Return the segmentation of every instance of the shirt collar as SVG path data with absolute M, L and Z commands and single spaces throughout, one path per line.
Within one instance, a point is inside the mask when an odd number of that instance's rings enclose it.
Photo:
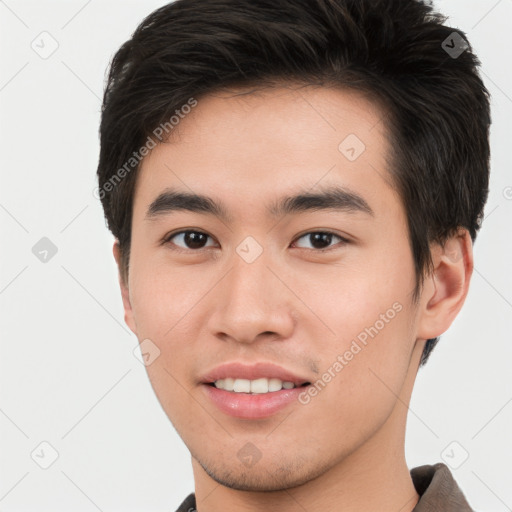
M 437 463 L 433 465 L 425 465 L 413 468 L 410 472 L 413 483 L 420 498 L 413 512 L 474 512 L 466 500 L 464 495 L 454 479 L 448 467 L 442 463 Z

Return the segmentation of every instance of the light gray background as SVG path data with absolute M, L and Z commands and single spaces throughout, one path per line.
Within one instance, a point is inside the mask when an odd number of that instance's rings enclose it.
M 0 441 L 0 512 L 35 511 L 173 511 L 194 486 L 189 454 L 156 400 L 144 367 L 132 353 L 138 346 L 135 336 L 125 327 L 116 269 L 111 251 L 113 239 L 105 227 L 100 203 L 93 195 L 98 154 L 98 125 L 104 74 L 111 57 L 145 16 L 164 1 L 63 0 L 0 0 L 0 109 L 1 153 L 0 223 L 2 238 L 0 269 L 1 352 Z M 457 466 L 467 450 L 470 457 L 452 472 L 474 509 L 499 512 L 512 510 L 511 442 L 512 406 L 510 322 L 512 318 L 512 175 L 511 171 L 512 59 L 512 0 L 438 0 L 439 9 L 450 16 L 450 24 L 465 31 L 483 63 L 483 78 L 492 95 L 492 180 L 484 224 L 475 246 L 476 267 L 467 303 L 451 328 L 442 338 L 426 367 L 420 370 L 410 408 L 406 446 L 408 467 L 445 460 Z M 50 238 L 59 251 L 44 264 L 31 251 L 42 237 Z M 48 50 L 52 45 L 46 30 L 60 46 L 45 60 L 31 48 L 32 41 Z M 39 466 L 51 463 L 52 450 L 42 441 L 50 444 L 59 456 L 47 470 Z

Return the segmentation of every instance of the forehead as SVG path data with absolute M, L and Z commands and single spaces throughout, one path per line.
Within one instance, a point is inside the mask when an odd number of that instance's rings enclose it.
M 308 86 L 291 88 L 243 89 L 214 93 L 198 99 L 196 104 L 173 128 L 169 140 L 156 146 L 142 162 L 137 181 L 133 214 L 143 217 L 149 205 L 168 187 L 186 192 L 226 199 L 234 208 L 255 207 L 267 215 L 270 211 L 268 205 L 286 195 L 296 192 L 335 185 L 339 185 L 361 196 L 377 210 L 389 207 L 389 201 L 399 201 L 392 187 L 388 166 L 389 149 L 383 111 L 375 104 L 356 92 L 332 88 Z

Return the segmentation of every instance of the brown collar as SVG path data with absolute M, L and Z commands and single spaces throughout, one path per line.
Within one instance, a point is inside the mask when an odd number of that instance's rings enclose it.
M 448 467 L 442 463 L 437 463 L 433 465 L 425 465 L 413 468 L 410 472 L 412 480 L 420 499 L 413 511 L 414 512 L 474 512 L 466 500 L 464 495 L 454 479 Z

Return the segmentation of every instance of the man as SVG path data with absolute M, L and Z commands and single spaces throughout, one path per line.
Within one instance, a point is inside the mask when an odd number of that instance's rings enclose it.
M 178 511 L 220 512 L 273 510 L 414 512 L 472 510 L 447 467 L 441 463 L 408 469 L 403 447 L 408 406 L 419 365 L 425 364 L 440 335 L 447 330 L 465 302 L 473 267 L 472 246 L 480 226 L 489 183 L 489 95 L 477 73 L 478 61 L 463 33 L 442 24 L 447 20 L 421 0 L 178 0 L 151 13 L 113 58 L 106 86 L 100 131 L 99 190 L 107 222 L 116 239 L 113 250 L 118 267 L 126 323 L 137 336 L 145 354 L 149 378 L 162 407 L 191 453 L 196 490 L 184 500 Z

